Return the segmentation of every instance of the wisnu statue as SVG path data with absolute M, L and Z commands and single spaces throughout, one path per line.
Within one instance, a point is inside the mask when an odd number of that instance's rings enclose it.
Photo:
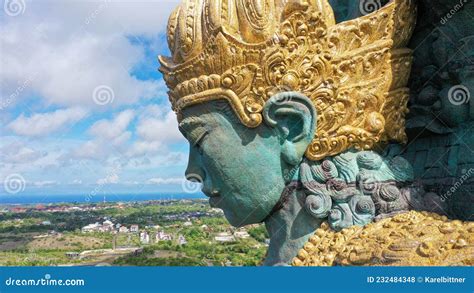
M 221 208 L 229 222 L 237 227 L 264 222 L 270 236 L 270 244 L 264 265 L 426 265 L 473 264 L 474 223 L 451 219 L 449 200 L 441 196 L 442 189 L 432 188 L 424 182 L 424 175 L 414 171 L 413 162 L 404 154 L 410 154 L 412 141 L 405 130 L 411 90 L 408 86 L 413 60 L 413 50 L 408 46 L 416 26 L 417 8 L 415 1 L 394 0 L 366 15 L 350 19 L 326 0 L 185 0 L 170 16 L 167 31 L 171 56 L 159 59 L 173 109 L 177 115 L 180 130 L 190 144 L 189 162 L 186 172 L 187 178 L 200 181 L 212 207 Z M 472 210 L 472 200 L 465 209 Z M 423 137 L 437 139 L 429 133 Z M 439 146 L 449 151 L 450 145 Z

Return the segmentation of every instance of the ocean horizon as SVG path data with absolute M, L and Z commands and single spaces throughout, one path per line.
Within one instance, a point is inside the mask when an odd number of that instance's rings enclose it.
M 161 200 L 199 199 L 206 199 L 206 196 L 201 193 L 196 193 L 192 194 L 186 193 L 167 193 L 145 194 L 125 194 L 108 194 L 91 196 L 87 194 L 67 195 L 0 195 L 0 205 L 9 205 L 32 204 L 70 203 L 87 203 L 110 202 L 131 202 L 138 201 Z

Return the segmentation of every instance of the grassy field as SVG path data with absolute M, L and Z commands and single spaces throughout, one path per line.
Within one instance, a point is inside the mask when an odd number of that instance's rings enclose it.
M 92 249 L 98 249 L 112 246 L 111 245 L 111 235 L 89 235 L 85 234 L 65 233 L 66 234 L 53 235 L 49 235 L 45 237 L 37 238 L 26 244 L 26 248 L 30 251 L 43 250 L 61 250 L 74 251 Z

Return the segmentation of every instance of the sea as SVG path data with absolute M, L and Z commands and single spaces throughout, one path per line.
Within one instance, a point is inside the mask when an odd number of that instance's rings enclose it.
M 170 200 L 193 199 L 206 199 L 206 196 L 201 193 L 195 193 L 191 194 L 187 193 L 157 193 L 155 194 L 115 194 L 97 195 L 93 196 L 81 194 L 75 195 L 0 195 L 0 205 L 23 205 L 30 204 L 73 203 L 82 203 L 115 202 L 133 202 L 157 200 Z

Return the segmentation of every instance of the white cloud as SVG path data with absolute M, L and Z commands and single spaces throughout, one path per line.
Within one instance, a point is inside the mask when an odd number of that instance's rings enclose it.
M 178 125 L 176 116 L 174 112 L 170 111 L 170 106 L 156 105 L 150 105 L 140 110 L 140 114 L 138 116 L 138 122 L 136 126 L 135 132 L 137 135 L 137 139 L 128 150 L 126 154 L 129 157 L 151 156 L 170 152 L 170 145 L 176 143 L 184 143 L 185 141 L 178 129 Z
M 92 95 L 97 86 L 106 85 L 114 91 L 115 98 L 112 106 L 136 103 L 140 98 L 163 97 L 163 83 L 150 80 L 140 80 L 129 74 L 139 62 L 155 63 L 158 68 L 156 57 L 146 61 L 142 37 L 152 41 L 151 49 L 157 50 L 164 46 L 162 37 L 157 37 L 164 33 L 168 16 L 179 1 L 158 1 L 114 1 L 109 3 L 102 1 L 28 1 L 25 14 L 18 17 L 3 17 L 0 32 L 0 43 L 2 50 L 0 77 L 2 84 L 2 99 L 13 97 L 6 105 L 19 103 L 30 92 L 36 93 L 43 97 L 46 103 L 62 106 L 82 106 L 100 109 L 107 109 L 94 103 Z M 26 82 L 27 86 L 18 92 L 19 86 Z
M 137 134 L 141 136 L 144 140 L 149 141 L 159 141 L 165 143 L 170 143 L 181 142 L 185 140 L 178 130 L 178 125 L 175 113 L 170 111 L 162 117 L 157 116 L 144 118 L 138 123 L 137 128 Z
M 121 184 L 128 185 L 132 185 L 132 186 L 136 185 L 140 185 L 141 183 L 137 181 L 126 181 Z
M 37 187 L 42 187 L 58 185 L 58 182 L 53 180 L 47 180 L 45 181 L 37 181 L 32 184 Z
M 184 157 L 182 153 L 173 152 L 170 145 L 174 143 L 181 143 L 186 141 L 179 132 L 175 114 L 167 109 L 156 105 L 151 105 L 136 111 L 130 110 L 126 110 L 121 112 L 111 119 L 105 119 L 95 122 L 88 131 L 95 139 L 88 141 L 76 149 L 74 155 L 79 158 L 87 158 L 104 160 L 118 153 L 119 156 L 128 163 L 138 163 L 135 161 L 130 161 L 130 159 L 157 156 L 162 157 L 159 161 L 160 165 L 175 165 L 184 162 Z M 137 135 L 137 138 L 130 142 L 132 129 L 129 129 L 132 122 L 137 115 L 138 122 L 134 131 Z M 140 112 L 139 116 L 134 113 Z
M 131 132 L 127 130 L 135 115 L 133 110 L 126 110 L 119 113 L 110 120 L 106 119 L 100 120 L 96 122 L 89 128 L 88 132 L 95 137 L 94 139 L 87 141 L 80 146 L 74 149 L 71 157 L 85 159 L 96 159 L 105 160 L 115 153 L 123 145 L 131 138 Z
M 17 134 L 27 136 L 42 136 L 47 135 L 69 126 L 77 122 L 86 116 L 87 112 L 81 108 L 71 108 L 67 109 L 63 109 L 52 112 L 35 114 L 29 117 L 27 117 L 23 114 L 9 124 L 8 127 Z
M 176 165 L 180 164 L 185 165 L 187 161 L 187 157 L 186 154 L 179 152 L 172 152 L 168 154 L 167 155 L 163 160 L 163 165 Z
M 132 135 L 133 134 L 129 131 L 126 131 L 117 137 L 116 136 L 112 142 L 112 144 L 115 146 L 119 146 L 123 145 L 128 141 L 129 141 Z
M 183 178 L 163 178 L 160 177 L 156 178 L 152 178 L 147 181 L 148 184 L 164 185 L 165 184 L 182 184 L 185 179 Z
M 130 157 L 137 157 L 147 155 L 155 154 L 166 150 L 165 146 L 161 143 L 156 141 L 152 142 L 144 141 L 137 141 L 131 146 L 127 152 L 127 156 Z
M 107 155 L 107 151 L 106 151 L 101 143 L 97 141 L 87 141 L 72 151 L 72 157 L 78 159 L 103 159 L 108 156 Z M 69 156 L 66 156 L 62 159 L 66 159 L 65 160 L 69 158 Z
M 96 183 L 100 185 L 109 184 L 117 184 L 119 181 L 119 176 L 116 174 L 109 174 L 108 176 L 104 178 L 98 179 Z
M 133 119 L 135 115 L 133 110 L 126 110 L 121 112 L 111 120 L 106 120 L 106 119 L 98 121 L 93 124 L 89 130 L 90 133 L 100 139 L 110 140 L 120 138 L 123 140 L 123 136 L 125 131 Z
M 31 164 L 33 163 L 42 157 L 46 156 L 48 154 L 33 149 L 30 147 L 19 141 L 15 141 L 4 146 L 0 147 L 0 161 L 6 164 L 20 164 L 27 163 Z
M 171 11 L 182 0 L 108 1 L 97 0 L 83 1 L 60 1 L 54 0 L 28 1 L 25 13 L 17 17 L 0 17 L 0 112 L 0 133 L 6 132 L 9 136 L 0 136 L 0 174 L 22 173 L 39 189 L 52 184 L 54 180 L 85 186 L 99 182 L 105 183 L 132 182 L 136 184 L 144 184 L 148 178 L 142 174 L 152 174 L 157 177 L 175 176 L 183 172 L 185 156 L 175 144 L 185 142 L 178 130 L 175 116 L 167 102 L 166 86 L 158 73 L 150 78 L 148 70 L 154 70 L 159 66 L 155 55 L 166 51 L 166 39 L 164 35 L 167 20 Z M 102 84 L 112 89 L 114 102 L 102 105 L 93 99 L 93 91 Z M 87 131 L 70 133 L 60 139 L 52 134 L 66 129 L 82 119 L 81 124 L 76 130 L 89 127 Z M 107 169 L 116 162 L 127 168 L 118 176 L 107 176 Z M 97 121 L 91 126 L 85 124 L 103 112 L 116 113 L 113 117 Z M 152 98 L 156 105 L 148 105 Z M 174 182 L 169 178 L 162 182 Z M 175 183 L 181 182 L 179 178 L 175 178 Z

